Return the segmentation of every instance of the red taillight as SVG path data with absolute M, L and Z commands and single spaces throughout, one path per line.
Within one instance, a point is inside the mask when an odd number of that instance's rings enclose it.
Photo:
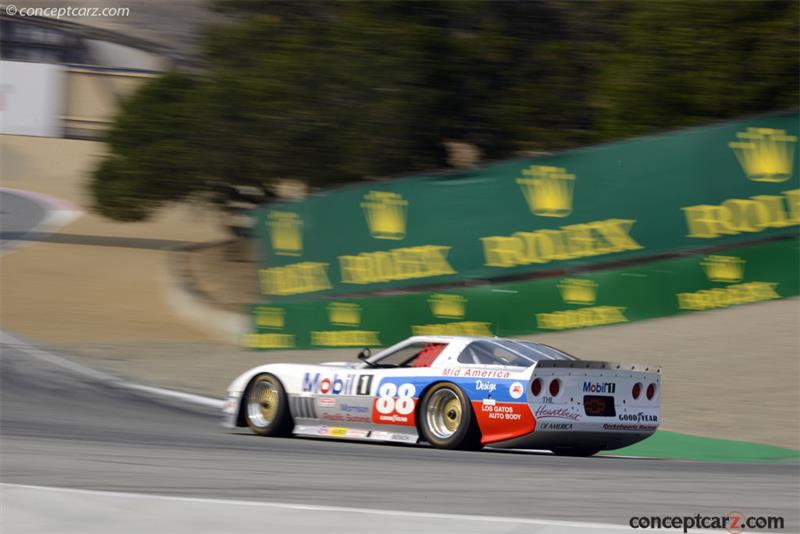
M 649 384 L 647 388 L 646 395 L 648 400 L 652 400 L 654 397 L 656 393 L 656 385 L 652 383 L 650 384 Z
M 538 396 L 541 392 L 542 388 L 542 380 L 539 378 L 537 378 L 532 382 L 531 387 L 531 391 L 534 396 Z
M 634 400 L 638 399 L 640 397 L 641 393 L 642 386 L 641 383 L 637 383 L 633 386 L 632 391 L 632 396 Z
M 554 379 L 550 382 L 549 387 L 549 391 L 551 396 L 554 397 L 558 395 L 560 391 L 560 380 L 558 379 Z

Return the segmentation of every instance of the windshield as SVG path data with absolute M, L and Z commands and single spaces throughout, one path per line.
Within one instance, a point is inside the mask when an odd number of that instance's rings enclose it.
M 547 345 L 531 342 L 502 339 L 476 341 L 468 345 L 459 356 L 458 361 L 464 363 L 487 365 L 499 365 L 527 367 L 541 360 L 575 360 L 572 356 Z

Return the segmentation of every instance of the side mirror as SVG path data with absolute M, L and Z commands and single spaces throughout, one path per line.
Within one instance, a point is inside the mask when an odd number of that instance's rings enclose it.
M 372 352 L 370 348 L 364 348 L 359 352 L 357 356 L 359 360 L 365 360 L 372 356 Z

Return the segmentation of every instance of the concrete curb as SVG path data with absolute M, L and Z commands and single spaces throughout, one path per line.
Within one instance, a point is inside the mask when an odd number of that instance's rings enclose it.
M 167 303 L 176 314 L 192 326 L 206 334 L 218 340 L 237 345 L 241 343 L 242 336 L 249 331 L 249 319 L 247 315 L 217 308 L 193 287 L 182 263 L 180 255 L 191 251 L 220 244 L 220 242 L 213 242 L 179 248 L 168 251 L 163 266 L 161 277 L 164 298 Z

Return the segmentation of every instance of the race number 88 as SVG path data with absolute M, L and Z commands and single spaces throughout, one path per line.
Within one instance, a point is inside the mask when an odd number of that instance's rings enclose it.
M 379 397 L 376 403 L 376 408 L 379 413 L 388 414 L 395 412 L 402 415 L 406 415 L 411 414 L 414 410 L 414 402 L 413 397 L 416 391 L 415 386 L 409 383 L 402 384 L 398 387 L 395 383 L 385 383 L 380 386 L 378 393 Z

